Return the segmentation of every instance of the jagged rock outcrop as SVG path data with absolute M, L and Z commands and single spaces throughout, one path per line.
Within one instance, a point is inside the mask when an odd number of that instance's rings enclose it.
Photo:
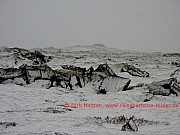
M 70 89 L 73 89 L 74 86 L 77 86 L 81 88 L 83 87 L 82 82 L 83 82 L 81 73 L 80 72 L 67 69 L 62 69 L 58 70 L 54 70 L 54 74 L 55 73 L 53 77 L 51 79 L 51 86 L 53 86 L 53 82 L 56 81 L 57 85 L 62 87 L 63 88 L 67 87 L 66 88 L 69 86 Z
M 35 81 L 40 79 L 43 80 L 49 80 L 50 84 L 49 88 L 54 86 L 54 82 L 56 82 L 56 86 L 60 86 L 63 88 L 68 88 L 73 89 L 74 86 L 82 88 L 87 83 L 92 81 L 95 82 L 97 90 L 102 92 L 104 89 L 104 94 L 107 92 L 113 92 L 122 91 L 127 89 L 130 83 L 130 79 L 117 76 L 114 72 L 107 64 L 103 64 L 99 65 L 97 69 L 95 71 L 91 66 L 87 71 L 85 70 L 87 69 L 73 66 L 65 66 L 63 67 L 64 69 L 55 70 L 51 69 L 48 65 L 44 64 L 38 65 L 30 65 L 24 64 L 19 67 L 19 69 L 16 68 L 0 69 L 0 83 L 4 81 L 9 79 L 13 80 L 15 78 L 21 78 L 26 82 L 24 83 L 29 84 Z
M 180 87 L 177 82 L 177 79 L 173 78 L 169 78 L 171 79 L 168 79 L 156 82 L 152 82 L 151 84 L 147 85 L 150 93 L 155 94 L 153 95 L 158 95 L 169 96 L 171 94 L 175 94 L 177 97 L 180 93 Z
M 176 78 L 179 83 L 180 81 L 180 69 L 176 69 L 178 70 L 175 70 L 173 74 L 171 74 L 171 77 Z
M 104 78 L 100 84 L 99 87 L 100 91 L 102 89 L 104 89 L 108 92 L 112 92 L 123 91 L 127 90 L 128 87 L 131 81 L 129 80 L 131 79 L 115 76 L 117 77 L 110 76 L 105 78 Z
M 18 124 L 14 122 L 0 122 L 0 125 L 6 127 L 6 128 L 12 126 L 16 126 Z
M 92 81 L 92 75 L 94 71 L 94 69 L 95 68 L 91 67 L 86 71 L 85 75 L 86 77 L 86 82 Z
M 13 79 L 21 77 L 21 71 L 19 69 L 15 68 L 3 68 L 5 69 L 1 68 L 0 69 L 0 83 L 1 83 L 6 80 L 10 79 L 15 80 Z
M 72 87 L 77 86 L 81 88 L 83 87 L 83 84 L 84 82 L 82 78 L 82 72 L 71 70 L 65 69 L 55 70 L 51 69 L 48 65 L 44 64 L 38 65 L 28 65 L 24 64 L 17 68 L 9 68 L 5 69 L 1 68 L 0 71 L 0 83 L 4 82 L 4 81 L 9 79 L 13 80 L 16 78 L 21 78 L 27 83 L 25 84 L 29 84 L 37 80 L 50 80 L 51 84 L 50 83 L 50 87 L 52 87 L 54 82 L 56 82 L 56 85 L 61 87 L 64 88 L 69 86 L 70 89 L 72 89 Z
M 28 78 L 29 83 L 31 83 L 39 79 L 47 80 L 51 80 L 50 79 L 54 74 L 54 70 L 51 69 L 48 65 L 44 64 L 45 65 L 38 65 L 40 66 L 36 65 L 30 65 L 32 66 L 24 65 L 23 65 L 19 68 L 24 72 L 26 73 L 22 74 L 27 80 Z M 28 77 L 25 77 L 26 76 Z
M 46 56 L 41 53 L 42 52 L 36 51 L 32 52 L 23 48 L 19 48 L 15 47 L 13 48 L 9 48 L 3 47 L 5 48 L 1 49 L 1 52 L 6 52 L 11 54 L 12 55 L 13 55 L 15 63 L 16 66 L 20 60 L 28 60 L 33 61 L 33 64 L 43 64 L 51 60 L 53 58 L 50 56 Z
M 117 76 L 113 70 L 106 64 L 100 64 L 95 71 L 93 67 L 90 67 L 87 71 L 85 70 L 87 69 L 78 67 L 71 65 L 64 65 L 61 67 L 65 70 L 68 70 L 69 73 L 74 71 L 76 73 L 71 75 L 72 76 L 76 76 L 77 83 L 75 85 L 80 87 L 82 88 L 83 84 L 82 86 L 83 82 L 85 86 L 85 83 L 92 82 L 90 81 L 96 82 L 97 92 L 98 94 L 103 93 L 101 94 L 106 94 L 106 92 L 115 92 L 119 91 L 126 90 L 130 83 L 130 79 L 126 78 L 124 78 Z
M 73 89 L 74 86 L 80 86 L 78 87 L 82 88 L 82 83 L 81 76 L 80 72 L 66 69 L 52 70 L 49 66 L 45 65 L 40 65 L 42 66 L 29 66 L 26 68 L 28 71 L 28 76 L 30 76 L 29 80 L 31 80 L 31 82 L 39 79 L 50 80 L 51 84 L 50 84 L 49 88 L 54 86 L 54 82 L 56 82 L 56 86 L 61 86 L 63 88 L 68 88 Z
M 123 126 L 122 130 L 124 131 L 128 131 L 128 129 L 135 129 L 131 131 L 137 131 L 139 130 L 138 127 L 147 125 L 145 126 L 152 125 L 150 126 L 165 125 L 170 125 L 170 122 L 165 121 L 149 120 L 142 118 L 137 118 L 133 116 L 129 118 L 128 117 L 124 115 L 119 115 L 121 116 L 113 116 L 115 117 L 109 116 L 104 117 L 106 118 L 100 117 L 88 117 L 86 122 L 89 123 L 89 122 L 92 123 L 97 124 L 103 126 L 103 124 L 114 124 L 119 125 L 123 124 Z M 128 122 L 129 120 L 129 124 Z M 130 128 L 127 128 L 128 127 Z
M 143 97 L 142 95 L 143 102 L 147 102 L 151 100 L 154 96 L 152 93 L 146 93 Z
M 54 74 L 54 72 L 49 66 L 45 65 L 36 66 L 34 65 L 31 66 L 24 64 L 22 65 L 18 68 L 7 68 L 5 69 L 1 68 L 0 71 L 0 76 L 1 74 L 0 79 L 1 77 L 0 82 L 2 82 L 9 79 L 14 80 L 16 78 L 23 78 L 23 80 L 27 83 L 25 84 L 29 84 L 35 81 L 36 80 L 41 79 L 45 79 L 50 80 L 51 76 L 55 75 Z
M 80 74 L 82 78 L 84 78 L 86 73 L 86 68 L 83 68 L 72 65 L 62 65 L 62 68 L 65 69 L 77 72 L 79 73 L 79 76 Z
M 96 70 L 90 69 L 93 71 L 92 74 L 92 81 L 95 82 L 96 82 L 97 89 L 97 93 L 100 93 L 105 94 L 107 92 L 114 92 L 127 90 L 128 87 L 130 83 L 130 79 L 117 76 L 113 70 L 106 64 L 100 64 L 97 68 Z
M 106 92 L 115 92 L 125 90 L 127 89 L 130 83 L 130 79 L 117 76 L 113 70 L 106 64 L 100 64 L 95 71 L 93 67 L 91 67 L 87 70 L 84 68 L 78 67 L 71 65 L 63 65 L 61 70 L 57 71 L 59 72 L 59 76 L 69 76 L 68 79 L 66 79 L 65 78 L 67 86 L 70 86 L 71 88 L 74 86 L 77 86 L 81 88 L 87 83 L 92 81 L 93 83 L 94 81 L 97 91 L 98 94 L 106 94 Z M 70 79 L 70 76 L 73 77 L 73 76 L 75 77 L 75 81 L 74 85 L 72 79 Z M 70 83 L 69 83 L 68 82 L 67 80 L 69 80 Z M 70 84 L 71 84 L 71 86 L 69 85 Z M 61 85 L 60 83 L 59 85 Z
M 72 65 L 62 65 L 63 70 L 64 69 L 67 69 L 72 71 L 76 71 L 75 72 L 79 74 L 75 76 L 77 77 L 76 78 L 80 81 L 78 82 L 82 82 L 81 84 L 79 83 L 77 84 L 81 87 L 83 86 L 81 85 L 82 83 L 85 87 L 85 83 L 88 82 L 87 79 L 88 74 L 87 76 L 88 73 L 86 72 L 86 68 L 83 68 Z
M 175 61 L 177 62 L 171 62 L 171 64 L 177 67 L 180 67 L 180 61 Z
M 162 55 L 165 57 L 180 57 L 180 53 L 169 53 L 167 54 Z
M 135 66 L 127 64 L 128 63 L 120 63 L 122 64 L 118 64 L 114 65 L 114 68 L 118 68 L 120 71 L 121 72 L 127 72 L 131 75 L 133 76 L 144 77 L 149 77 L 149 73 L 145 71 L 140 70 L 140 69 L 135 67 Z
M 130 118 L 127 122 L 127 123 L 123 125 L 121 131 L 129 131 L 134 132 L 138 131 L 138 128 L 135 122 L 134 117 L 133 115 L 131 118 L 130 116 Z
M 72 65 L 62 65 L 62 68 L 65 69 L 73 70 L 73 71 L 86 72 L 86 68 L 83 68 Z
M 97 91 L 97 94 L 107 94 L 107 91 L 105 89 L 101 89 Z
M 172 82 L 171 85 L 171 89 L 174 94 L 176 94 L 176 96 L 180 96 L 180 85 L 178 83 L 174 82 Z
M 153 93 L 154 95 L 158 95 L 169 96 L 171 94 L 170 89 L 166 89 L 163 87 L 159 85 L 151 85 L 147 88 L 149 88 L 149 92 Z
M 117 76 L 113 70 L 106 64 L 100 64 L 95 71 L 96 72 L 100 72 L 105 74 L 103 75 L 110 76 Z

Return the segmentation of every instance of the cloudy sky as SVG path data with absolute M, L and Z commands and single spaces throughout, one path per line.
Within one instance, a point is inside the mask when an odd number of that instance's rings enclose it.
M 0 46 L 14 47 L 14 46 L 27 48 L 44 47 L 51 46 L 61 48 L 61 47 L 77 45 L 91 45 L 97 43 L 101 43 L 109 47 L 114 47 L 122 49 L 146 51 L 176 52 L 180 52 L 180 0 L 0 0 Z

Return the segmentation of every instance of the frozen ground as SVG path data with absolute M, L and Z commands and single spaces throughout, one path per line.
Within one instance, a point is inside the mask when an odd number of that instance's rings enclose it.
M 48 82 L 40 80 L 25 86 L 21 86 L 10 83 L 8 84 L 0 84 L 0 122 L 13 122 L 17 123 L 16 126 L 10 126 L 6 127 L 0 124 L 0 134 L 5 135 L 23 135 L 30 134 L 34 135 L 39 134 L 45 135 L 43 134 L 84 135 L 88 135 L 92 134 L 97 135 L 103 134 L 112 135 L 122 134 L 127 135 L 152 135 L 150 134 L 159 135 L 180 135 L 180 108 L 107 108 L 105 104 L 144 103 L 142 100 L 144 93 L 148 90 L 144 87 L 139 87 L 129 91 L 109 92 L 107 94 L 103 95 L 96 94 L 91 84 L 87 84 L 85 87 L 72 90 L 55 87 L 48 89 L 46 89 Z M 106 63 L 120 76 L 132 79 L 131 80 L 130 86 L 133 86 L 139 83 L 143 83 L 148 84 L 152 82 L 170 78 L 170 76 L 178 67 L 172 65 L 171 62 L 179 61 L 180 57 L 163 57 L 163 53 L 149 53 L 139 52 L 123 51 L 111 48 L 106 48 L 102 47 L 98 48 L 90 47 L 74 46 L 76 47 L 63 48 L 61 53 L 54 53 L 50 51 L 49 55 L 53 56 L 53 59 L 47 64 L 54 69 L 58 69 L 65 64 L 89 68 L 92 65 L 95 69 L 99 64 Z M 168 125 L 147 125 L 139 126 L 139 132 L 131 132 L 121 131 L 122 124 L 115 124 L 105 123 L 100 125 L 88 119 L 91 117 L 101 117 L 103 118 L 107 116 L 113 117 L 122 115 L 129 117 L 133 115 L 137 118 L 143 118 L 148 120 L 168 122 Z M 131 76 L 127 73 L 121 73 L 115 65 L 120 63 L 128 63 L 148 72 L 149 72 L 150 77 L 144 78 Z M 145 103 L 153 103 L 151 104 L 162 103 L 173 104 L 175 103 L 180 104 L 180 99 L 174 95 L 168 96 L 156 96 L 150 101 Z M 1 67 L 14 66 L 13 55 L 0 52 L 0 63 Z M 102 104 L 105 108 L 87 108 L 83 107 L 84 103 Z M 64 108 L 65 103 L 71 104 L 76 103 L 82 104 L 82 107 L 77 108 L 72 107 Z M 20 61 L 19 64 L 20 65 L 25 61 Z

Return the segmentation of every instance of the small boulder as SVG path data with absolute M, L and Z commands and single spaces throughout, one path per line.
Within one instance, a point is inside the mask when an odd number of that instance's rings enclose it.
M 127 122 L 127 123 L 123 125 L 121 131 L 129 131 L 134 132 L 138 131 L 138 128 L 135 122 L 134 117 L 135 116 L 131 117 L 130 118 Z
M 155 95 L 159 95 L 168 96 L 171 94 L 174 94 L 178 96 L 177 92 L 178 94 L 180 90 L 179 84 L 178 86 L 177 81 L 175 78 L 169 78 L 171 79 L 161 80 L 163 81 L 152 82 L 151 84 L 147 85 L 149 90 L 149 93 L 151 93 Z
M 102 82 L 99 87 L 100 89 L 104 89 L 109 92 L 111 91 L 112 92 L 123 91 L 127 90 L 128 87 L 131 81 L 131 80 L 127 78 L 119 77 L 118 76 L 116 77 L 110 76 L 102 80 Z

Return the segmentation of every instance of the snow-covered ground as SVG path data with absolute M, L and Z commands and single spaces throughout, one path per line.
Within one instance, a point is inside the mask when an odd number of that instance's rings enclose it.
M 5 135 L 27 135 L 45 134 L 81 135 L 92 135 L 90 134 L 98 135 L 102 134 L 106 135 L 116 135 L 120 134 L 125 135 L 130 135 L 134 134 L 139 135 L 152 135 L 150 134 L 159 135 L 180 135 L 180 111 L 179 107 L 175 108 L 135 108 L 137 107 L 122 108 L 118 107 L 112 108 L 107 107 L 106 104 L 126 104 L 130 103 L 139 104 L 143 103 L 154 104 L 158 103 L 175 104 L 173 103 L 180 104 L 180 98 L 175 96 L 176 95 L 164 96 L 156 95 L 150 102 L 143 102 L 143 97 L 148 90 L 143 86 L 134 88 L 133 90 L 113 92 L 109 92 L 103 95 L 95 93 L 91 83 L 82 88 L 76 88 L 73 90 L 66 89 L 58 87 L 53 87 L 49 89 L 46 89 L 49 82 L 44 80 L 39 80 L 31 84 L 23 86 L 20 86 L 12 83 L 0 84 L 0 122 L 15 122 L 17 126 L 10 126 L 6 127 L 0 124 L 0 134 Z M 63 51 L 58 53 L 53 53 L 54 47 L 47 55 L 54 57 L 51 61 L 47 63 L 52 69 L 58 69 L 65 64 L 78 66 L 88 68 L 92 66 L 95 68 L 100 64 L 106 63 L 114 70 L 117 75 L 131 79 L 130 87 L 140 83 L 149 84 L 154 81 L 158 81 L 170 78 L 172 73 L 179 68 L 171 64 L 171 62 L 179 61 L 180 57 L 164 57 L 162 53 L 150 53 L 126 51 L 119 50 L 111 48 L 90 46 L 89 47 L 77 46 L 73 47 L 60 49 Z M 112 117 L 124 115 L 127 117 L 134 116 L 137 118 L 143 118 L 152 121 L 158 121 L 170 123 L 166 125 L 161 124 L 153 125 L 144 125 L 137 127 L 139 128 L 138 132 L 121 131 L 122 128 L 122 124 L 104 123 L 101 126 L 89 118 L 94 117 L 100 117 L 104 118 L 108 116 Z M 120 72 L 118 67 L 113 65 L 121 63 L 127 63 L 148 72 L 151 77 L 138 77 L 132 76 L 125 72 Z M 0 54 L 0 67 L 16 67 L 13 57 L 13 54 L 2 52 Z M 92 108 L 84 107 L 84 103 L 93 104 L 100 104 L 104 107 L 96 108 Z M 33 64 L 28 60 L 19 60 L 18 65 L 28 63 Z M 72 107 L 72 103 L 80 104 L 76 107 Z M 70 105 L 68 108 L 63 106 L 68 103 Z M 45 52 L 48 52 L 47 47 Z

